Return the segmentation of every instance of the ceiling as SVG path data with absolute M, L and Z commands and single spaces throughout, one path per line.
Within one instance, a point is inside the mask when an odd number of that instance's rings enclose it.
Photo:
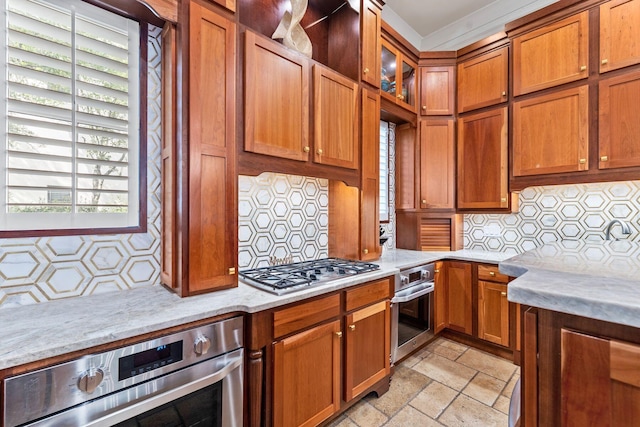
M 382 15 L 383 19 L 418 49 L 422 51 L 438 50 L 456 50 L 495 33 L 503 31 L 505 24 L 557 1 L 558 0 L 386 0 Z

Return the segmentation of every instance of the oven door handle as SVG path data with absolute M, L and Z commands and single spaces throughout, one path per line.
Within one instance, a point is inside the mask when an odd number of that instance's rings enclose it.
M 243 364 L 243 357 L 240 356 L 217 371 L 191 382 L 184 384 L 173 389 L 133 404 L 110 413 L 96 420 L 83 424 L 84 427 L 106 427 L 129 419 L 141 414 L 208 386 L 216 383 L 224 378 Z
M 401 292 L 395 296 L 391 301 L 393 303 L 405 303 L 415 299 L 433 292 L 434 290 L 434 282 L 428 282 L 422 285 L 417 285 L 413 288 L 420 288 L 413 292 L 405 295 Z

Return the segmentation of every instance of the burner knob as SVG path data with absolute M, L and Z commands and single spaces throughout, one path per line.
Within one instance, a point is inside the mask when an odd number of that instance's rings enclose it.
M 89 394 L 93 393 L 95 390 L 101 383 L 104 377 L 104 373 L 101 369 L 95 368 L 91 368 L 85 372 L 81 375 L 78 381 L 77 387 L 82 391 Z
M 194 352 L 198 355 L 202 355 L 206 354 L 209 350 L 211 346 L 211 342 L 209 338 L 205 336 L 198 336 L 195 341 L 194 344 Z

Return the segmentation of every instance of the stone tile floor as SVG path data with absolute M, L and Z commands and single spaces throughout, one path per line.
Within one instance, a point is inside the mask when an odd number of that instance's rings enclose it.
M 372 394 L 364 398 L 331 423 L 329 427 L 394 427 L 469 426 L 486 427 L 495 426 L 506 427 L 508 423 L 509 400 L 514 386 L 520 375 L 519 367 L 508 361 L 444 338 L 439 338 L 396 366 L 389 391 L 379 398 Z

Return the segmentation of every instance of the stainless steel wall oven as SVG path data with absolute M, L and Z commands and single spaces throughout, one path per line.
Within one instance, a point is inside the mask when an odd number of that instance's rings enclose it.
M 433 315 L 434 311 L 433 293 L 434 289 L 434 264 L 425 265 L 403 270 L 400 273 L 399 280 L 396 280 L 396 289 L 392 304 L 392 329 L 391 333 L 392 347 L 392 363 L 400 360 L 425 343 L 433 337 L 434 319 Z
M 92 355 L 6 379 L 4 389 L 4 427 L 29 426 L 91 426 L 146 427 L 167 426 L 234 427 L 243 425 L 243 321 L 240 316 L 121 348 Z

